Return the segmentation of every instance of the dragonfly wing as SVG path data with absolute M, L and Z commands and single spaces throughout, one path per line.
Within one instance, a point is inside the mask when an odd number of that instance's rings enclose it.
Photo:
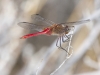
M 37 25 L 32 23 L 24 22 L 20 22 L 17 24 L 23 28 L 30 30 L 39 30 L 37 31 L 44 30 L 42 29 L 48 26 L 41 25 Z
M 70 26 L 79 25 L 89 22 L 91 20 L 87 19 L 89 20 L 85 20 L 73 22 L 61 23 L 62 24 L 66 26 Z
M 38 14 L 34 14 L 32 15 L 31 16 L 32 20 L 33 18 L 33 22 L 34 20 L 38 22 L 43 22 L 47 25 L 49 26 L 55 24 L 55 23 L 42 17 Z

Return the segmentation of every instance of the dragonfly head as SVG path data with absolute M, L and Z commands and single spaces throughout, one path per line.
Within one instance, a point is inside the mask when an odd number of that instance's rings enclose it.
M 74 26 L 66 26 L 65 29 L 66 34 L 68 34 L 70 31 L 74 30 Z

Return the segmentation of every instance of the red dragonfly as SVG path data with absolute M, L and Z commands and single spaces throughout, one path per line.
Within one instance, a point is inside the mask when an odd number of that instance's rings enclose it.
M 64 49 L 61 45 L 62 42 L 66 42 L 70 40 L 69 39 L 71 35 L 67 35 L 73 28 L 74 30 L 74 25 L 78 25 L 86 23 L 90 21 L 89 19 L 87 20 L 78 21 L 74 22 L 61 23 L 57 24 L 40 16 L 39 14 L 34 14 L 36 15 L 32 15 L 31 17 L 34 21 L 35 20 L 39 22 L 43 22 L 45 24 L 43 25 L 39 25 L 32 23 L 26 22 L 22 22 L 18 23 L 18 25 L 26 29 L 33 30 L 37 30 L 38 32 L 25 35 L 20 38 L 23 39 L 29 38 L 34 36 L 43 35 L 41 34 L 52 35 L 58 35 L 59 36 L 57 40 L 56 45 L 57 47 L 66 51 L 67 53 L 66 49 Z M 60 44 L 58 46 L 58 42 L 59 40 Z M 64 38 L 67 38 L 67 40 L 64 40 Z

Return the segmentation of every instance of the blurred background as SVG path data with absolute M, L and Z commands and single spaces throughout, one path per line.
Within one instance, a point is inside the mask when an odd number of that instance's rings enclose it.
M 73 54 L 66 62 L 54 75 L 100 75 L 100 20 L 100 0 L 0 0 L 0 75 L 36 75 L 37 68 L 39 67 L 39 70 L 37 75 L 49 75 L 62 63 L 66 56 L 66 55 L 65 51 L 61 50 L 59 50 L 56 46 L 56 42 L 57 36 L 49 36 L 43 35 L 34 37 L 27 39 L 20 39 L 20 37 L 26 34 L 34 32 L 34 31 L 27 30 L 18 26 L 19 21 L 20 22 L 32 22 L 31 15 L 34 14 L 39 14 L 45 18 L 50 20 L 56 23 L 72 22 L 80 20 L 91 19 L 91 21 L 85 24 L 75 26 L 75 29 L 71 44 L 73 48 Z

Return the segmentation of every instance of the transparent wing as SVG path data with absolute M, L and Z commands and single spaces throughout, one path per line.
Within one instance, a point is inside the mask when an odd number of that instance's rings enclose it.
M 37 25 L 32 23 L 24 22 L 20 22 L 17 24 L 23 28 L 30 30 L 39 30 L 37 31 L 44 30 L 42 29 L 48 26 L 43 25 Z
M 85 20 L 73 22 L 61 23 L 62 24 L 68 26 L 80 25 L 86 23 L 90 21 L 89 19 L 87 20 Z
M 34 14 L 30 17 L 33 19 L 34 22 L 34 20 L 38 22 L 44 22 L 45 24 L 50 26 L 51 25 L 55 24 L 55 23 L 42 17 L 38 14 Z

